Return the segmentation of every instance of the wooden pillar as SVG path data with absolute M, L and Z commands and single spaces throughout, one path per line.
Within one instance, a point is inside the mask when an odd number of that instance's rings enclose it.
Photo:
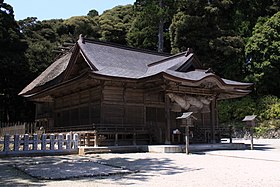
M 118 146 L 118 133 L 115 133 L 115 144 L 114 142 L 115 146 Z
M 137 136 L 136 138 L 136 133 L 133 133 L 133 145 L 137 145 L 136 140 Z
M 92 94 L 91 88 L 90 90 L 89 88 L 89 92 L 88 107 L 88 112 L 89 114 L 88 119 L 88 123 L 92 125 L 92 118 L 91 109 L 93 101 Z
M 229 133 L 230 139 L 230 143 L 232 143 L 232 140 L 233 128 L 232 126 L 229 126 Z
M 215 131 L 217 119 L 216 110 L 216 96 L 211 103 L 211 143 L 216 143 L 215 135 L 216 131 L 216 129 Z
M 190 125 L 186 124 L 185 131 L 185 135 L 186 149 L 186 154 L 189 154 L 189 126 Z
M 100 124 L 103 124 L 104 122 L 104 116 L 103 112 L 104 112 L 103 106 L 104 98 L 104 89 L 105 85 L 104 87 L 104 81 L 102 81 L 100 87 Z
M 165 144 L 171 144 L 171 134 L 170 130 L 171 132 L 171 127 L 170 112 L 170 100 L 168 96 L 168 95 L 165 94 L 165 118 L 166 124 L 165 139 Z

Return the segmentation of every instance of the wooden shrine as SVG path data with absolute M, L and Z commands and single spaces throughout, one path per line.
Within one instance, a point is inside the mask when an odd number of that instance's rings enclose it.
M 216 75 L 209 69 L 203 69 L 195 54 L 189 51 L 173 55 L 165 54 L 96 41 L 81 37 L 68 53 L 62 55 L 41 74 L 18 94 L 36 102 L 36 118 L 37 126 L 43 126 L 46 132 L 65 132 L 74 131 L 80 133 L 80 144 L 100 146 L 105 145 L 165 144 L 183 144 L 184 138 L 172 140 L 171 136 L 174 129 L 184 132 L 184 129 L 176 118 L 184 112 L 192 112 L 196 119 L 191 129 L 193 134 L 192 143 L 218 142 L 222 132 L 219 126 L 217 118 L 217 101 L 224 99 L 238 98 L 249 94 L 252 88 L 253 83 L 245 83 L 224 79 Z

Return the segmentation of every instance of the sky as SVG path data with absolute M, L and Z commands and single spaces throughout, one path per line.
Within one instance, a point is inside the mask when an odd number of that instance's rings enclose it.
M 118 5 L 122 5 L 133 4 L 136 0 L 78 0 L 21 0 L 4 0 L 4 2 L 9 4 L 13 7 L 16 20 L 20 20 L 24 19 L 28 17 L 36 17 L 40 20 L 55 19 L 61 19 L 59 18 L 66 19 L 75 16 L 87 15 L 88 12 L 93 9 L 97 10 L 101 15 L 103 11 L 113 8 Z

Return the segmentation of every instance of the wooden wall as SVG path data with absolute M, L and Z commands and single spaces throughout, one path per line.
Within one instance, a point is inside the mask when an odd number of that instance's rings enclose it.
M 104 124 L 132 124 L 143 125 L 145 124 L 144 119 L 144 110 L 145 112 L 143 98 L 144 100 L 144 94 L 143 90 L 139 89 L 135 89 L 123 87 L 119 86 L 120 87 L 114 86 L 104 86 L 103 92 L 102 109 L 102 120 Z
M 55 127 L 70 126 L 76 126 L 81 125 L 79 126 L 89 125 L 93 123 L 100 123 L 100 109 L 101 91 L 100 87 L 96 87 L 90 89 L 81 91 L 60 97 L 56 98 L 54 104 L 54 119 Z

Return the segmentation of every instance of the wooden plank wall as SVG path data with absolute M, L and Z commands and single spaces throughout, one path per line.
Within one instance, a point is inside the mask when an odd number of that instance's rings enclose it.
M 103 122 L 106 124 L 142 124 L 144 125 L 144 106 L 143 102 L 144 98 L 144 94 L 143 90 L 139 89 L 135 89 L 122 87 L 112 86 L 105 86 L 103 92 L 103 102 L 102 107 L 103 115 L 102 113 L 103 118 Z
M 91 89 L 81 91 L 64 96 L 55 99 L 54 108 L 55 108 L 54 123 L 56 127 L 66 126 L 85 125 L 89 125 L 93 123 L 99 123 L 100 121 L 100 106 L 101 94 L 100 87 L 96 87 Z

